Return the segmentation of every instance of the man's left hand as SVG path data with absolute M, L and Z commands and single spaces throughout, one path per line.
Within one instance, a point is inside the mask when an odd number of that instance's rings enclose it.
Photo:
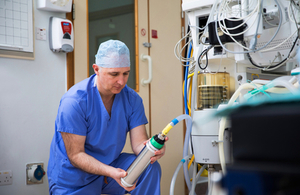
M 155 156 L 151 157 L 151 164 L 152 164 L 163 156 L 164 156 L 166 150 L 166 146 L 164 143 L 164 145 L 160 150 L 156 151 L 155 152 Z M 167 142 L 169 138 L 167 137 L 165 137 L 165 143 Z M 146 145 L 146 144 L 150 139 L 146 141 L 145 140 L 144 145 Z

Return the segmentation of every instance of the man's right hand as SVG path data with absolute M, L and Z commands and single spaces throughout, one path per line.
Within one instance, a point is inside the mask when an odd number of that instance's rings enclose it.
M 84 171 L 92 174 L 99 175 L 107 176 L 112 178 L 122 187 L 126 190 L 129 191 L 133 190 L 136 186 L 136 182 L 132 187 L 126 187 L 121 184 L 121 178 L 125 177 L 127 174 L 127 172 L 119 168 L 115 168 L 108 165 L 102 163 L 93 157 L 85 153 L 84 145 L 85 143 L 86 137 L 84 136 L 69 133 L 61 132 L 69 159 L 73 166 L 78 168 Z
M 136 184 L 138 182 L 134 182 L 136 183 L 131 187 L 127 187 L 123 186 L 121 182 L 121 178 L 125 177 L 126 175 L 127 177 L 127 172 L 122 169 L 118 168 L 115 168 L 113 172 L 111 173 L 111 177 L 122 187 L 127 191 L 128 191 L 128 192 L 133 190 L 134 188 L 135 190 Z

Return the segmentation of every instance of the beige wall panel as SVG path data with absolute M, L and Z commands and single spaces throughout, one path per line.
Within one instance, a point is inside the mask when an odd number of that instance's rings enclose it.
M 152 132 L 153 135 L 158 133 L 174 118 L 182 114 L 183 112 L 182 83 L 183 76 L 182 67 L 180 63 L 174 55 L 174 47 L 181 37 L 181 0 L 166 0 L 162 1 L 158 0 L 150 0 L 150 30 L 157 30 L 158 39 L 150 38 L 152 45 L 150 51 L 153 61 L 153 80 L 151 84 L 151 102 Z M 174 172 L 178 164 L 182 158 L 183 144 L 183 122 L 180 122 L 169 132 L 168 137 L 171 139 L 166 143 L 167 149 L 165 156 L 161 159 L 159 161 L 162 168 L 162 194 L 169 194 L 170 183 Z M 184 179 L 182 169 L 176 181 L 176 185 L 175 190 L 176 194 L 184 194 Z
M 75 72 L 75 83 L 77 83 L 86 78 L 87 78 L 88 73 L 87 72 L 87 66 L 88 54 L 87 56 L 88 48 L 88 43 L 87 38 L 88 40 L 87 17 L 87 0 L 74 0 L 75 7 L 75 11 L 74 30 L 74 55 L 75 61 L 74 59 L 75 68 L 74 66 Z
M 144 105 L 146 116 L 149 122 L 150 118 L 149 110 L 149 85 L 143 86 L 140 81 L 144 78 L 144 79 L 148 79 L 148 62 L 146 61 L 142 61 L 140 57 L 142 53 L 148 55 L 148 48 L 144 47 L 143 44 L 144 42 L 148 42 L 148 17 L 147 0 L 138 0 L 136 5 L 138 9 L 138 17 L 137 19 L 138 25 L 136 26 L 137 30 L 137 38 L 138 42 L 136 43 L 138 46 L 138 51 L 136 54 L 137 59 L 138 63 L 138 72 L 137 77 L 139 85 L 138 88 L 138 94 L 142 97 Z M 130 143 L 129 135 L 128 134 L 126 144 L 123 151 L 126 152 L 132 152 L 131 148 Z M 141 32 L 142 28 L 146 30 L 146 34 L 142 37 Z M 148 135 L 149 137 L 149 134 L 150 124 L 147 124 L 146 127 Z

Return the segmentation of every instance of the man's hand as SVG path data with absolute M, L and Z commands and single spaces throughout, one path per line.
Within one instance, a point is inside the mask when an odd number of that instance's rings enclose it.
M 128 192 L 133 190 L 134 188 L 135 190 L 136 184 L 138 182 L 134 182 L 136 183 L 131 187 L 127 187 L 123 186 L 121 182 L 121 178 L 125 177 L 126 175 L 127 177 L 127 172 L 119 168 L 115 168 L 113 172 L 111 173 L 111 177 L 122 187 L 127 191 L 128 191 Z
M 152 164 L 159 159 L 165 154 L 166 149 L 166 145 L 164 143 L 164 145 L 160 150 L 156 151 L 155 152 L 155 156 L 151 157 L 151 164 Z M 167 142 L 169 138 L 167 137 L 165 137 L 165 142 Z M 143 145 L 147 145 L 146 144 L 151 138 L 143 143 L 145 144 Z
M 62 137 L 64 141 L 68 156 L 72 165 L 86 172 L 97 175 L 101 175 L 106 176 L 112 178 L 121 186 L 126 190 L 129 191 L 133 190 L 135 188 L 136 184 L 135 183 L 133 187 L 128 188 L 124 187 L 121 183 L 121 178 L 125 177 L 127 174 L 127 172 L 121 169 L 112 167 L 112 166 L 107 165 L 99 161 L 93 157 L 85 153 L 84 146 L 84 145 L 86 138 L 87 137 L 74 134 L 67 133 L 61 132 Z

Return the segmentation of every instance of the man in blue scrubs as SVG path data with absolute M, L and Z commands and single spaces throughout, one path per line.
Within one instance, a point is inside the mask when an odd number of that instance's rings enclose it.
M 101 44 L 96 57 L 96 61 L 93 67 L 95 74 L 88 78 L 73 86 L 61 99 L 55 124 L 55 133 L 51 144 L 48 171 L 49 190 L 50 194 L 86 195 L 115 194 L 123 194 L 127 192 L 140 195 L 155 195 L 160 194 L 160 186 L 161 170 L 159 164 L 155 161 L 163 156 L 165 151 L 165 147 L 156 152 L 155 156 L 151 158 L 151 163 L 143 173 L 133 187 L 128 188 L 121 185 L 121 178 L 127 175 L 126 169 L 127 169 L 144 146 L 148 138 L 145 128 L 147 122 L 141 97 L 133 90 L 126 85 L 130 70 L 129 50 L 125 44 L 119 41 L 114 40 L 110 40 Z M 126 140 L 126 136 L 129 131 L 131 146 L 134 154 L 121 153 Z

